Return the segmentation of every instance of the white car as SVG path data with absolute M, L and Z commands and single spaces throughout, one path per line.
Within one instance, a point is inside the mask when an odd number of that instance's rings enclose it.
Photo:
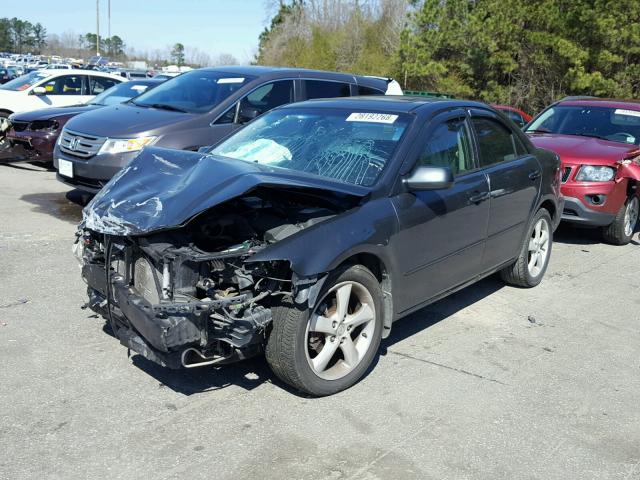
M 127 80 L 122 77 L 103 72 L 88 70 L 48 70 L 35 71 L 19 77 L 0 86 L 0 120 L 7 117 L 13 113 L 49 107 L 55 107 L 82 104 L 90 100 L 96 95 L 113 86 Z

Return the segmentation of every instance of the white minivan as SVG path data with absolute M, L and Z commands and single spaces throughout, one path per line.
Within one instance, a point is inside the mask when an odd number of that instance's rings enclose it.
M 126 80 L 122 77 L 94 70 L 37 70 L 19 77 L 0 86 L 0 120 L 7 117 L 13 113 L 49 107 L 75 105 L 87 102 L 96 95 L 117 84 Z

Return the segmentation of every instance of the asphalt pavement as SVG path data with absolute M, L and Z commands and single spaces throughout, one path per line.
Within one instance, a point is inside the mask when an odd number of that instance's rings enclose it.
M 396 323 L 375 367 L 357 386 L 332 397 L 317 399 L 302 396 L 276 380 L 262 357 L 218 369 L 166 370 L 128 352 L 104 329 L 105 321 L 80 308 L 85 301 L 85 286 L 71 248 L 84 197 L 56 181 L 54 172 L 39 166 L 24 163 L 0 166 L 0 479 L 360 479 L 545 479 L 640 479 L 640 248 L 637 242 L 621 248 L 601 243 L 596 233 L 561 227 L 555 238 L 550 267 L 541 286 L 528 290 L 506 287 L 496 278 L 487 279 Z

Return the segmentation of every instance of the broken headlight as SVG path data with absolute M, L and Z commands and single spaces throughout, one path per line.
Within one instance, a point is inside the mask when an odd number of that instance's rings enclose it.
M 615 173 L 615 169 L 611 167 L 605 166 L 596 166 L 586 165 L 581 167 L 579 172 L 575 179 L 576 181 L 591 182 L 604 182 L 609 181 L 613 179 Z
M 31 131 L 38 131 L 53 132 L 57 130 L 59 126 L 58 122 L 53 120 L 38 120 L 31 122 L 30 127 Z
M 104 143 L 99 152 L 99 154 L 114 154 L 128 152 L 139 151 L 144 147 L 153 143 L 158 138 L 155 136 L 150 136 L 146 137 L 142 137 L 127 139 L 109 139 Z

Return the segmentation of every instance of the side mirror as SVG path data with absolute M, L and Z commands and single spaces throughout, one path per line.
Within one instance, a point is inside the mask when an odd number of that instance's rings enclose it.
M 47 93 L 45 87 L 39 86 L 38 87 L 34 87 L 31 93 L 34 95 L 46 95 Z
M 414 170 L 411 174 L 403 179 L 403 183 L 411 190 L 417 191 L 428 190 L 448 189 L 454 185 L 454 177 L 450 167 L 444 167 L 420 166 Z
M 238 116 L 238 123 L 242 124 L 247 123 L 252 120 L 259 116 L 261 112 L 257 109 L 246 105 L 241 105 L 240 110 Z
M 203 153 L 201 154 L 208 153 L 212 148 L 212 146 L 210 145 L 205 145 L 207 146 L 202 146 L 197 149 L 197 153 Z

